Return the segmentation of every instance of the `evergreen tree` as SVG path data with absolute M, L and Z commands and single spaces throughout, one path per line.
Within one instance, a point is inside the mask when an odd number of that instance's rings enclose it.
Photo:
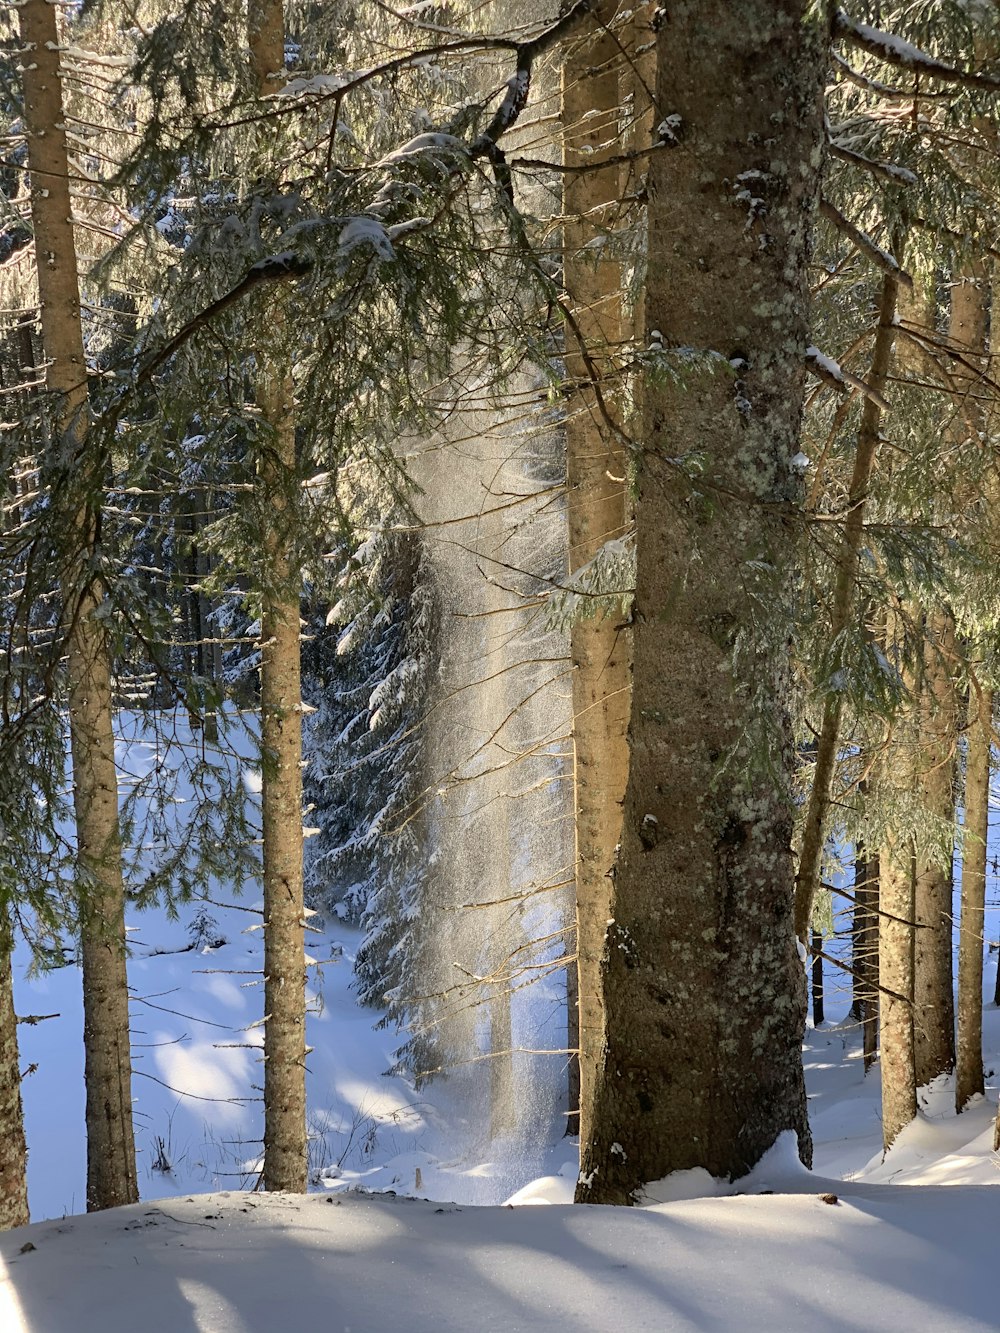
M 784 1130 L 796 1132 L 804 1160 L 811 1156 L 800 1055 L 806 991 L 793 936 L 787 623 L 777 608 L 786 598 L 801 487 L 796 469 L 807 337 L 807 244 L 817 195 L 828 18 L 822 7 L 804 4 L 744 5 L 736 28 L 725 5 L 674 4 L 657 34 L 658 138 L 677 149 L 654 154 L 650 163 L 649 250 L 643 327 L 647 330 L 644 433 L 635 471 L 637 555 L 630 765 L 603 972 L 607 1038 L 577 1193 L 580 1201 L 630 1203 L 646 1182 L 694 1165 L 731 1178 L 748 1171 Z

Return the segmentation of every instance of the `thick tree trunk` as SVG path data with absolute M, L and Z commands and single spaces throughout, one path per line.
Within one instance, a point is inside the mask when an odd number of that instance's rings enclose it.
M 257 383 L 257 402 L 272 435 L 259 468 L 268 526 L 263 535 L 266 567 L 262 622 L 261 694 L 261 740 L 264 759 L 262 801 L 265 958 L 264 1187 L 270 1190 L 304 1191 L 308 1182 L 305 1082 L 305 980 L 302 815 L 302 710 L 300 668 L 300 577 L 293 561 L 290 482 L 296 475 L 295 410 L 292 376 L 285 362 L 288 314 L 280 294 L 271 305 L 268 348 L 262 355 L 264 366 Z M 285 80 L 284 15 L 282 0 L 251 0 L 248 16 L 251 62 L 262 95 L 279 90 Z
M 68 647 L 69 707 L 77 840 L 84 999 L 85 1074 L 87 1086 L 88 1210 L 136 1201 L 137 1193 L 133 1132 L 123 889 L 109 648 L 99 617 L 104 592 L 85 571 L 94 549 L 102 479 L 101 461 L 86 447 L 87 390 L 70 190 L 69 163 L 62 105 L 56 9 L 44 0 L 30 0 L 20 8 L 21 35 L 34 52 L 23 73 L 34 230 L 47 388 L 55 397 L 58 428 L 48 475 L 69 476 L 67 491 L 54 502 L 68 504 L 67 533 L 78 543 L 64 590 L 72 625 Z
M 915 953 L 915 1061 L 918 1087 L 954 1067 L 956 1054 L 952 932 L 953 898 L 951 846 L 934 860 L 917 866 L 915 920 L 924 928 L 917 931 Z M 958 742 L 958 723 L 953 676 L 955 622 L 948 607 L 935 606 L 926 615 L 923 681 L 920 704 L 921 717 L 919 798 L 932 820 L 954 824 L 953 764 Z M 954 447 L 978 437 L 983 415 L 975 391 L 980 388 L 979 372 L 986 348 L 988 313 L 982 266 L 974 265 L 952 283 L 948 342 L 961 354 L 950 366 L 953 391 L 952 422 L 947 436 Z
M 602 975 L 607 1035 L 577 1195 L 582 1202 L 630 1203 L 648 1181 L 697 1165 L 720 1177 L 740 1177 L 786 1130 L 795 1132 L 803 1159 L 811 1157 L 800 1052 L 805 1019 L 806 981 L 793 934 L 792 813 L 786 779 L 793 757 L 786 708 L 787 635 L 777 607 L 791 564 L 799 486 L 789 462 L 798 450 L 807 327 L 806 254 L 817 184 L 827 34 L 813 6 L 800 2 L 744 4 L 736 24 L 730 7 L 713 0 L 675 2 L 657 40 L 657 86 L 664 140 L 678 144 L 650 161 L 649 256 L 645 326 L 654 345 L 644 393 L 645 435 L 636 480 L 637 576 L 629 774 Z
M 607 235 L 613 231 L 620 192 L 619 169 L 598 164 L 620 150 L 620 47 L 609 34 L 600 31 L 570 44 L 563 65 L 562 104 L 564 163 L 572 168 L 587 165 L 594 170 L 566 173 L 564 188 L 564 281 L 574 318 L 566 333 L 566 374 L 576 391 L 570 400 L 566 434 L 569 572 L 589 563 L 605 543 L 623 536 L 626 521 L 624 449 L 601 414 L 601 405 L 617 413 L 618 401 L 612 366 L 621 337 L 621 270 Z M 571 1101 L 571 1116 L 578 1106 L 581 1141 L 588 1136 L 596 1071 L 604 1040 L 600 971 L 611 891 L 610 876 L 621 831 L 621 810 L 628 765 L 626 735 L 629 702 L 628 641 L 618 615 L 579 621 L 571 631 L 576 856 L 578 1047 L 578 1102 Z M 618 6 L 608 3 L 597 11 L 598 22 L 607 22 Z
M 959 949 L 955 1101 L 957 1113 L 961 1113 L 971 1098 L 985 1093 L 982 1045 L 984 919 L 989 817 L 993 691 L 974 687 L 970 689 L 962 852 L 960 934 Z
M 26 1148 L 21 1099 L 21 1081 L 11 961 L 13 946 L 13 938 L 6 908 L 0 911 L 0 1230 L 26 1225 L 29 1220 L 26 1175 Z

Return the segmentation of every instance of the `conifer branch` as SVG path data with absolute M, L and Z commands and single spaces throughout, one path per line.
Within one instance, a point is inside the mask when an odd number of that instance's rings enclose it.
M 849 42 L 888 64 L 944 81 L 994 92 L 1000 91 L 1000 79 L 991 76 L 958 69 L 939 60 L 894 34 L 885 32 L 851 18 L 844 10 L 837 10 L 833 20 L 833 36 Z
M 910 290 L 914 287 L 912 278 L 891 255 L 880 247 L 863 231 L 856 226 L 827 199 L 821 199 L 820 204 L 820 212 L 835 228 L 843 233 L 866 258 L 882 271 L 892 276 L 900 284 Z

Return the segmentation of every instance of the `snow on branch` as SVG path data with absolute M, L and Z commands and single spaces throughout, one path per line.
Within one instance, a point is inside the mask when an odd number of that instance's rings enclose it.
M 820 213 L 840 231 L 847 236 L 858 250 L 878 268 L 894 277 L 900 284 L 911 291 L 913 287 L 912 277 L 899 264 L 893 256 L 883 249 L 866 233 L 857 227 L 826 199 L 820 201 Z
M 892 184 L 919 185 L 919 177 L 912 171 L 895 163 L 870 158 L 845 147 L 832 139 L 827 142 L 831 156 L 843 161 L 862 168 L 871 174 Z
M 823 353 L 815 346 L 810 345 L 806 350 L 805 357 L 808 368 L 819 380 L 845 395 L 852 389 L 860 392 L 884 411 L 889 411 L 889 405 L 883 396 L 865 382 L 844 369 L 837 361 Z
M 940 61 L 895 34 L 885 32 L 851 18 L 844 10 L 838 10 L 834 15 L 833 29 L 834 36 L 850 42 L 886 63 L 940 80 L 993 91 L 1000 91 L 1000 79 L 959 69 Z
M 312 262 L 289 250 L 260 260 L 253 264 L 237 284 L 194 317 L 162 347 L 153 353 L 138 367 L 134 382 L 136 387 L 145 383 L 194 334 L 239 300 L 251 289 L 264 282 L 270 282 L 303 276 L 312 268 Z
M 498 183 L 513 203 L 513 187 L 505 156 L 499 146 L 499 139 L 513 127 L 527 103 L 531 87 L 532 73 L 535 60 L 564 37 L 578 22 L 596 8 L 596 0 L 576 0 L 561 17 L 533 38 L 516 45 L 516 70 L 507 81 L 505 94 L 499 107 L 482 133 L 471 145 L 470 152 L 472 158 L 485 157 L 492 163 Z

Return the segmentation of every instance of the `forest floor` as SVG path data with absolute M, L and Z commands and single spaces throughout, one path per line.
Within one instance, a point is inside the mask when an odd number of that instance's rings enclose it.
M 551 1082 L 566 1077 L 558 1057 L 533 1057 L 528 1085 L 502 1115 L 491 1114 L 482 1093 L 490 1087 L 490 1062 L 475 1063 L 418 1089 L 386 1073 L 400 1038 L 357 1004 L 351 977 L 359 933 L 338 920 L 313 919 L 307 1043 L 311 1194 L 303 1198 L 254 1192 L 261 1149 L 262 942 L 260 904 L 216 890 L 214 902 L 129 913 L 135 1123 L 142 1204 L 85 1217 L 85 1159 L 81 981 L 71 950 L 65 966 L 32 977 L 27 946 L 14 958 L 17 1013 L 42 1020 L 20 1028 L 32 1227 L 0 1235 L 0 1333 L 225 1333 L 328 1329 L 332 1333 L 624 1330 L 769 1330 L 996 1330 L 996 1222 L 1000 1214 L 1000 1171 L 991 1145 L 1000 1069 L 1000 1009 L 987 1005 L 984 1027 L 988 1096 L 956 1117 L 950 1079 L 921 1091 L 921 1114 L 882 1161 L 878 1069 L 864 1076 L 858 1027 L 845 1017 L 808 1031 L 805 1049 L 816 1171 L 804 1171 L 788 1143 L 781 1140 L 752 1176 L 731 1186 L 692 1170 L 650 1187 L 647 1208 L 627 1209 L 570 1207 L 577 1170 L 576 1145 L 551 1118 Z M 131 771 L 141 774 L 160 760 L 156 745 L 143 741 L 128 750 Z M 532 992 L 554 1023 L 562 1003 L 557 988 Z M 850 1006 L 848 993 L 827 995 L 827 1010 L 837 1020 Z M 990 953 L 984 987 L 993 996 L 997 954 Z
M 147 1333 L 260 1333 L 321 1327 L 337 1333 L 450 1330 L 657 1330 L 877 1330 L 927 1326 L 959 1332 L 997 1328 L 995 1237 L 1000 1179 L 991 1139 L 1000 1055 L 1000 1010 L 986 1008 L 989 1095 L 958 1118 L 948 1080 L 923 1091 L 921 1115 L 882 1162 L 877 1069 L 864 1077 L 857 1028 L 846 1019 L 810 1031 L 805 1044 L 817 1170 L 807 1173 L 782 1141 L 752 1176 L 732 1187 L 690 1171 L 653 1186 L 646 1209 L 571 1208 L 576 1146 L 550 1125 L 525 1152 L 515 1132 L 497 1140 L 462 1120 L 445 1080 L 416 1093 L 400 1078 L 384 1077 L 397 1039 L 356 1003 L 349 983 L 357 933 L 334 921 L 310 937 L 315 967 L 309 1022 L 313 1193 L 304 1198 L 254 1193 L 259 1133 L 260 935 L 250 901 L 212 907 L 198 946 L 190 949 L 192 905 L 172 921 L 156 910 L 136 916 L 132 933 L 137 1132 L 142 1204 L 81 1218 L 84 1195 L 83 1099 L 79 973 L 73 964 L 29 981 L 18 967 L 18 1012 L 59 1015 L 21 1030 L 28 1134 L 32 1216 L 51 1219 L 0 1237 L 0 1328 L 5 1333 Z

